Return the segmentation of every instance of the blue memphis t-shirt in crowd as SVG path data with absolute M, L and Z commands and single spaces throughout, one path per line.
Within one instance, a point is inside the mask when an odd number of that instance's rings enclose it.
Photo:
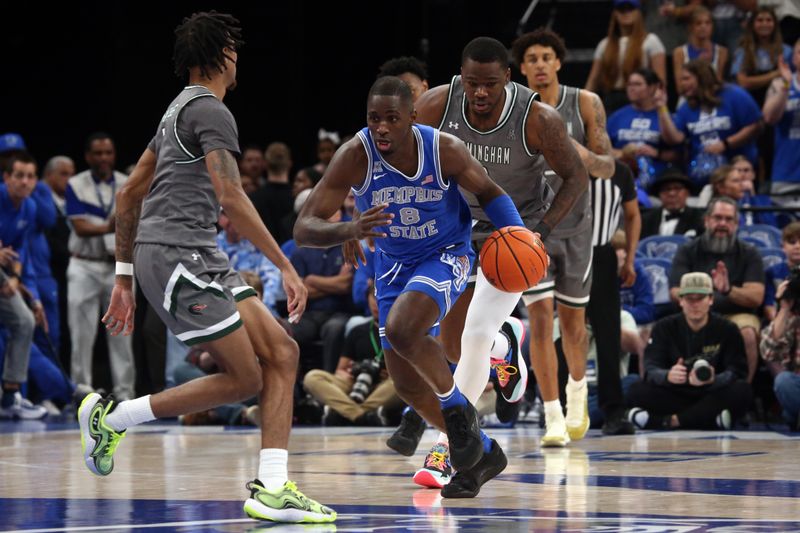
M 649 274 L 642 265 L 634 261 L 634 268 L 636 276 L 634 284 L 630 287 L 622 287 L 620 279 L 620 299 L 622 309 L 630 313 L 633 317 L 638 325 L 648 324 L 656 319 L 656 311 L 654 301 L 654 296 Z
M 706 145 L 723 140 L 737 133 L 742 129 L 760 120 L 762 116 L 761 111 L 752 96 L 745 90 L 735 85 L 725 84 L 718 94 L 720 105 L 710 110 L 704 110 L 699 106 L 693 108 L 687 103 L 682 104 L 675 113 L 673 118 L 676 128 L 684 133 L 689 141 L 690 155 L 687 173 L 698 187 L 706 184 L 713 168 L 706 172 L 698 173 L 695 169 L 705 155 L 703 149 Z M 723 164 L 736 155 L 743 155 L 755 165 L 757 161 L 756 141 L 752 140 L 743 146 L 726 151 L 716 166 Z
M 777 65 L 773 63 L 770 57 L 769 51 L 763 48 L 757 48 L 756 52 L 755 71 L 749 74 L 754 75 L 768 72 L 776 69 Z M 734 51 L 733 58 L 731 65 L 731 76 L 735 77 L 741 70 L 744 62 L 744 50 L 740 47 Z M 792 48 L 787 44 L 783 44 L 781 54 L 784 60 L 787 65 L 792 65 Z
M 25 198 L 18 209 L 14 206 L 4 184 L 0 184 L 0 241 L 3 247 L 10 247 L 19 255 L 17 260 L 22 266 L 21 281 L 28 289 L 35 300 L 39 300 L 39 295 L 36 285 L 36 270 L 30 255 L 30 236 L 36 224 L 36 203 L 30 198 Z
M 636 109 L 631 105 L 627 105 L 613 113 L 608 120 L 607 129 L 613 148 L 620 149 L 630 143 L 640 143 L 647 144 L 657 149 L 661 149 L 663 145 L 661 138 L 657 109 L 646 111 Z M 644 156 L 652 170 L 651 180 L 659 175 L 667 166 L 665 161 Z M 639 186 L 646 190 L 651 182 L 642 183 L 640 178 Z
M 783 114 L 779 122 L 775 125 L 774 156 L 771 179 L 772 183 L 771 187 L 773 195 L 796 191 L 800 186 L 800 83 L 797 76 L 793 76 L 789 91 L 787 103 Z
M 763 305 L 768 306 L 776 306 L 776 295 L 777 287 L 790 275 L 790 269 L 787 261 L 773 265 L 765 270 L 765 295 Z

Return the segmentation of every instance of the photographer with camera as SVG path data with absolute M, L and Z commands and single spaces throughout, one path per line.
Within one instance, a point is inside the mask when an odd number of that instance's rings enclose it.
M 775 295 L 780 305 L 774 320 L 762 331 L 761 350 L 763 358 L 767 361 L 781 364 L 783 369 L 774 379 L 774 391 L 783 410 L 782 415 L 792 431 L 800 430 L 800 267 L 795 267 L 788 278 L 779 285 Z
M 325 407 L 324 425 L 342 425 L 383 426 L 384 422 L 377 412 L 379 408 L 391 403 L 399 402 L 393 383 L 386 371 L 378 328 L 378 308 L 371 282 L 367 289 L 367 298 L 372 315 L 369 321 L 353 328 L 346 337 L 342 355 L 334 373 L 318 369 L 309 371 L 303 381 L 304 389 Z
M 743 340 L 738 328 L 733 322 L 710 312 L 714 297 L 712 277 L 703 272 L 690 272 L 681 277 L 679 289 L 679 303 L 683 313 L 664 318 L 655 323 L 645 354 L 646 375 L 644 380 L 631 385 L 626 399 L 629 406 L 628 419 L 640 428 L 655 429 L 675 429 L 679 428 L 708 429 L 715 428 L 730 429 L 736 419 L 744 413 L 749 404 L 752 393 L 747 380 L 747 364 Z

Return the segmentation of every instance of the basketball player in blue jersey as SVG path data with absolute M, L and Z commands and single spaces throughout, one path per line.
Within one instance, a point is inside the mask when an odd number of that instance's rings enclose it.
M 527 88 L 511 81 L 507 49 L 498 40 L 480 36 L 467 44 L 462 53 L 461 76 L 454 77 L 452 83 L 429 90 L 416 103 L 418 123 L 432 125 L 465 141 L 470 151 L 488 171 L 490 177 L 509 194 L 527 227 L 545 239 L 569 212 L 588 188 L 588 174 L 558 112 L 549 106 L 541 104 L 538 96 Z M 476 401 L 485 387 L 490 368 L 490 353 L 501 338 L 498 334 L 504 321 L 516 307 L 522 293 L 503 292 L 491 286 L 478 268 L 474 289 L 468 289 L 442 323 L 442 337 L 448 357 L 459 362 L 454 379 L 470 401 Z M 476 222 L 472 233 L 473 246 L 479 250 L 485 239 L 497 226 L 467 191 L 472 217 Z M 420 386 L 409 403 L 428 422 L 434 414 L 427 397 L 431 393 Z M 548 166 L 562 178 L 563 184 L 554 196 L 543 174 Z M 456 472 L 449 484 L 463 485 L 462 472 Z M 507 401 L 520 398 L 506 397 Z
M 400 397 L 417 406 L 420 388 L 437 394 L 424 397 L 424 410 L 430 422 L 449 436 L 451 461 L 461 476 L 462 484 L 448 484 L 442 490 L 443 497 L 474 497 L 484 482 L 502 472 L 508 461 L 497 443 L 479 430 L 475 409 L 457 387 L 436 334 L 438 325 L 465 289 L 474 257 L 470 243 L 471 214 L 457 187 L 472 193 L 494 225 L 500 227 L 523 224 L 510 198 L 489 177 L 460 140 L 429 127 L 412 125 L 416 117 L 409 87 L 397 77 L 379 77 L 370 90 L 367 102 L 367 127 L 338 151 L 319 184 L 313 189 L 295 225 L 294 235 L 298 245 L 326 247 L 354 239 L 373 237 L 376 245 L 375 280 L 381 339 L 385 351 L 387 367 Z M 349 222 L 327 222 L 352 188 L 356 196 L 356 205 L 361 214 Z
M 175 417 L 259 395 L 262 428 L 258 478 L 247 485 L 251 493 L 243 508 L 253 518 L 282 522 L 333 522 L 337 513 L 302 494 L 288 478 L 287 450 L 292 417 L 292 395 L 299 355 L 297 346 L 235 270 L 231 269 L 227 256 L 217 248 L 215 223 L 222 207 L 241 233 L 282 270 L 291 321 L 297 320 L 304 310 L 307 293 L 296 271 L 267 230 L 243 189 L 235 156 L 239 153 L 236 122 L 222 100 L 236 84 L 237 49 L 242 45 L 237 19 L 214 11 L 197 13 L 185 19 L 177 29 L 174 56 L 176 74 L 181 77 L 188 75 L 189 83 L 169 105 L 149 145 L 116 198 L 116 282 L 104 321 L 111 335 L 132 333 L 135 302 L 132 288 L 134 265 L 139 285 L 158 316 L 180 340 L 209 351 L 223 371 L 155 394 L 123 402 L 94 393 L 85 396 L 78 413 L 85 464 L 95 475 L 110 475 L 114 465 L 114 454 L 127 428 L 158 418 Z

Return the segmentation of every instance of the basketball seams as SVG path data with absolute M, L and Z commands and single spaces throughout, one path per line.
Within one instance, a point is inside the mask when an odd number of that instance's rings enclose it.
M 528 287 L 532 286 L 530 282 L 524 268 L 516 254 L 506 238 L 506 235 L 511 231 L 499 234 L 499 238 L 502 239 L 508 250 L 513 258 Z M 497 265 L 498 271 L 498 277 L 500 277 L 499 265 Z

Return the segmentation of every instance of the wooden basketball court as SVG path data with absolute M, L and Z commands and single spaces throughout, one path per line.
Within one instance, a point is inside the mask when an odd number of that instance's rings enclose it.
M 107 478 L 94 477 L 83 465 L 77 423 L 0 422 L 0 531 L 250 531 L 274 527 L 281 531 L 526 531 L 735 532 L 750 531 L 800 531 L 800 434 L 765 432 L 643 432 L 634 436 L 604 437 L 595 431 L 566 449 L 543 450 L 537 445 L 542 430 L 534 426 L 489 430 L 510 457 L 508 470 L 487 484 L 476 499 L 442 500 L 437 490 L 419 488 L 410 481 L 437 433 L 427 431 L 416 456 L 407 459 L 384 446 L 391 429 L 297 427 L 292 434 L 289 476 L 307 494 L 335 508 L 341 515 L 334 526 L 276 526 L 249 520 L 240 509 L 246 494 L 244 484 L 255 476 L 259 439 L 258 431 L 213 427 L 182 427 L 175 424 L 153 423 L 132 429 L 117 450 L 115 471 Z

